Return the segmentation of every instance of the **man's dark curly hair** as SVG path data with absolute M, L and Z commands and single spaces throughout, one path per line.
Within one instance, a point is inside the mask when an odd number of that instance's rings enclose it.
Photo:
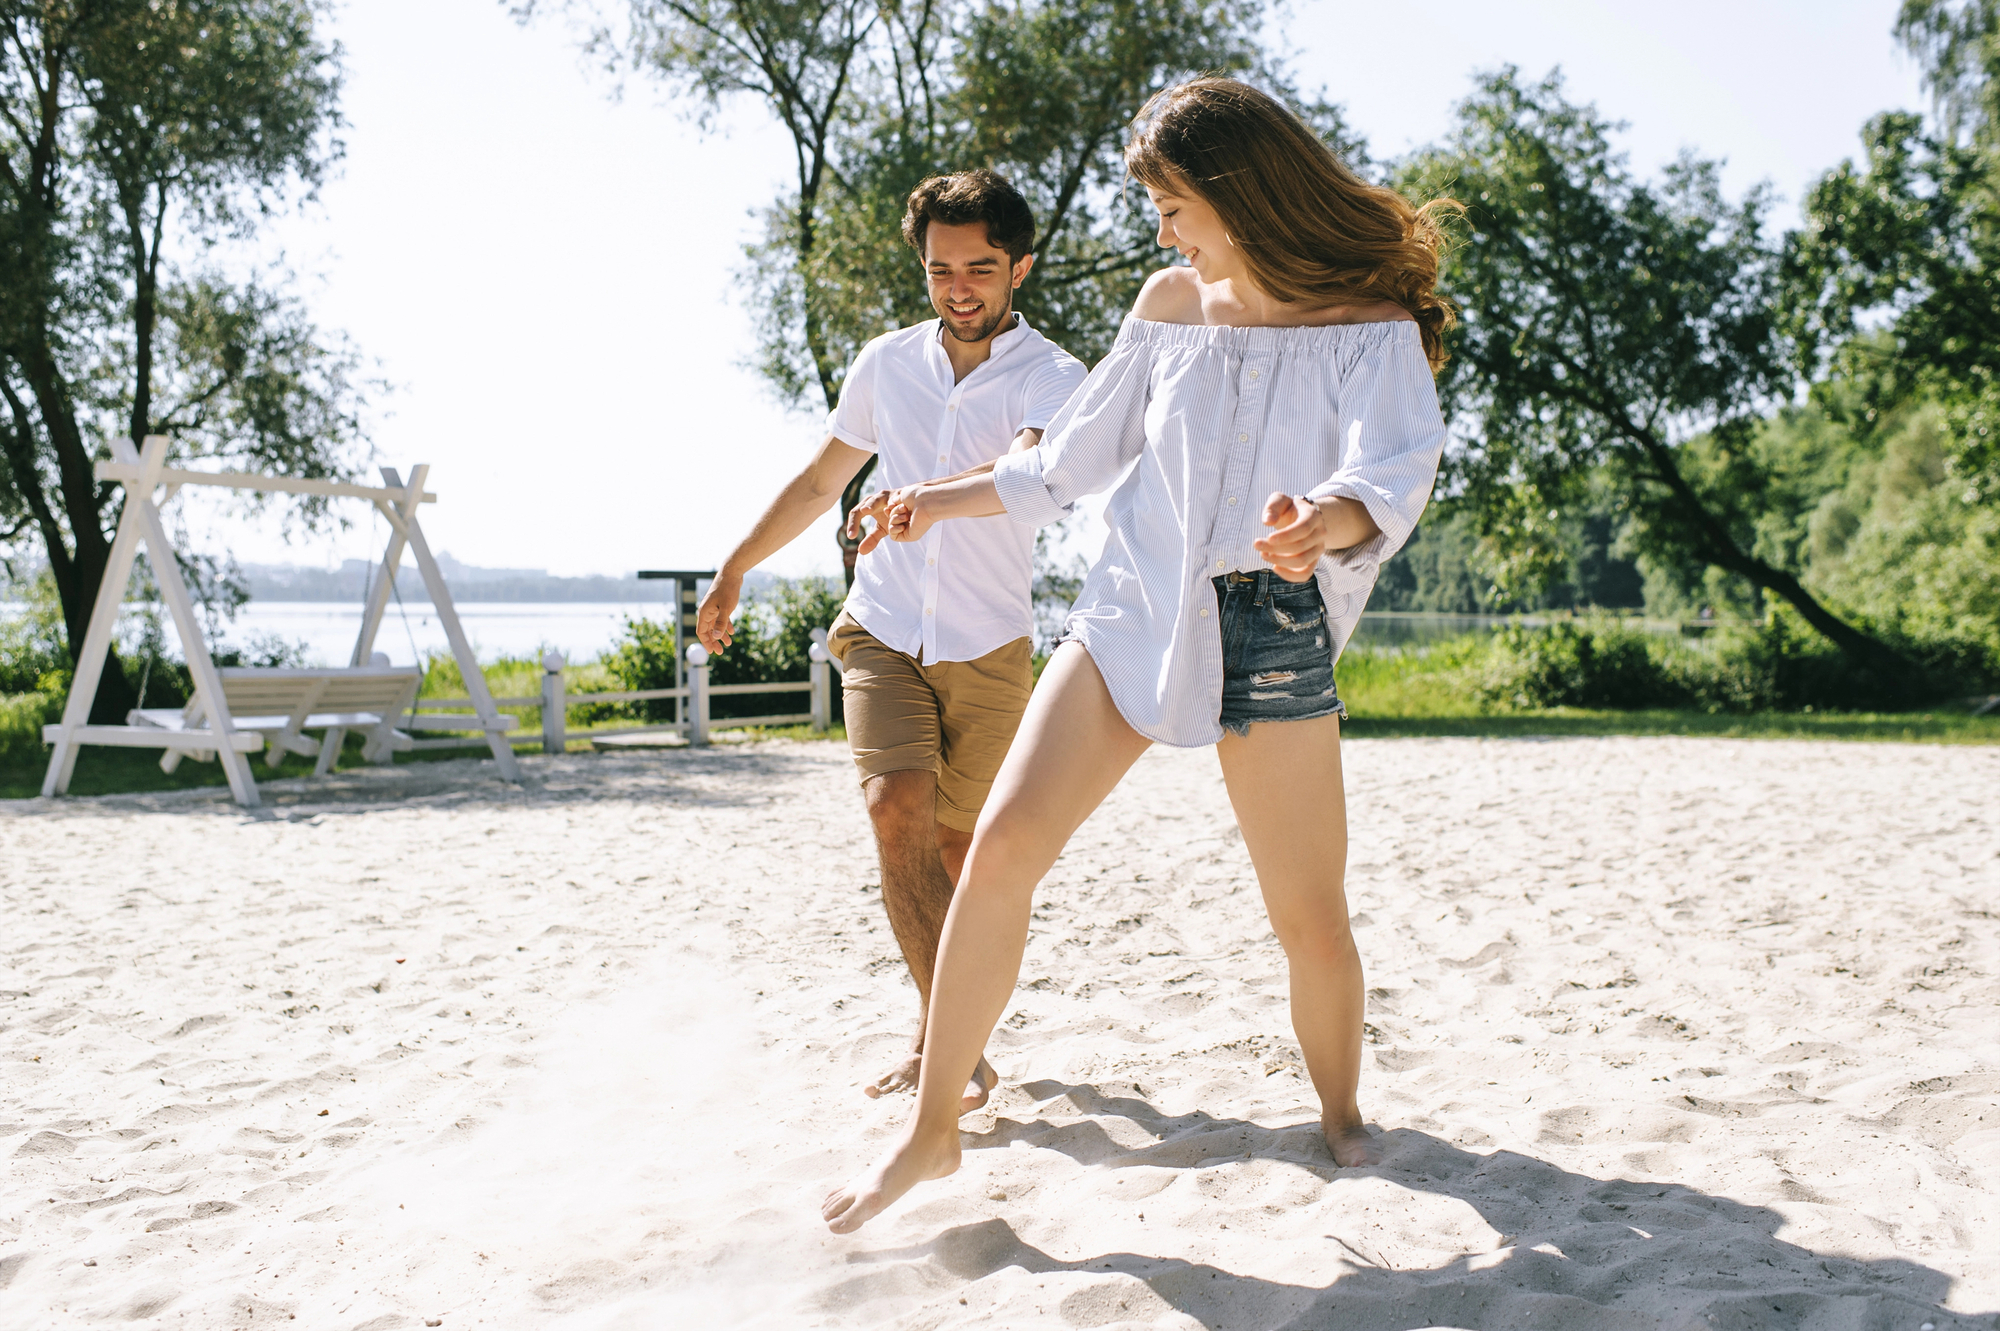
M 1005 178 L 986 168 L 926 178 L 909 196 L 901 230 L 905 241 L 923 257 L 929 225 L 934 221 L 952 226 L 984 222 L 989 245 L 1006 251 L 1012 264 L 1033 251 L 1035 239 L 1035 221 L 1026 200 Z

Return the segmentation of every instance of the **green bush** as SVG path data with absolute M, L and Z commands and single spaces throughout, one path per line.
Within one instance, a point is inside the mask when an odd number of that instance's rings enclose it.
M 6 597 L 21 596 L 25 607 L 21 612 L 0 617 L 0 695 L 33 693 L 40 690 L 66 694 L 70 663 L 66 647 L 65 629 L 53 578 L 45 571 L 31 581 L 5 585 Z
M 713 685 L 803 681 L 809 678 L 810 631 L 827 628 L 839 612 L 844 598 L 831 581 L 819 578 L 779 579 L 747 595 L 735 618 L 736 631 L 731 648 L 710 657 L 710 680 Z M 625 637 L 604 660 L 619 689 L 636 690 L 674 687 L 674 664 L 679 647 L 674 623 L 627 619 Z M 712 698 L 709 715 L 716 720 L 805 709 L 804 695 L 754 695 Z M 672 720 L 672 700 L 653 700 L 632 705 L 635 715 L 653 722 Z M 839 716 L 839 695 L 836 689 L 833 702 L 836 720 Z
M 1888 639 L 1912 664 L 1905 676 L 1882 680 L 1861 669 L 1787 607 L 1780 607 L 1758 624 L 1721 626 L 1699 641 L 1655 633 L 1612 619 L 1562 620 L 1537 629 L 1511 625 L 1461 665 L 1478 702 L 1499 710 L 1562 707 L 1609 709 L 1693 708 L 1713 713 L 1822 710 L 1890 711 L 1938 703 L 1992 688 L 1999 672 L 1980 635 L 1912 641 Z
M 45 758 L 47 752 L 42 739 L 42 727 L 60 720 L 63 701 L 62 695 L 39 692 L 27 692 L 0 696 L 0 765 L 31 764 Z
M 1556 707 L 1635 708 L 1686 705 L 1681 683 L 1665 665 L 1650 633 L 1612 621 L 1558 621 L 1540 629 L 1511 625 L 1496 636 L 1479 690 L 1482 700 L 1502 707 L 1528 709 Z

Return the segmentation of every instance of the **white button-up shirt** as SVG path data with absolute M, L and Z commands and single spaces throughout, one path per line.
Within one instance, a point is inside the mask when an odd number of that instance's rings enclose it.
M 1082 363 L 1034 330 L 1017 313 L 1014 326 L 993 339 L 988 359 L 956 383 L 937 319 L 880 336 L 862 348 L 843 383 L 839 403 L 829 417 L 829 433 L 851 446 L 876 452 L 879 464 L 872 484 L 892 488 L 956 473 L 1004 456 L 1022 429 L 1045 429 L 1087 374 Z M 998 515 L 936 524 L 919 542 L 884 542 L 859 559 L 846 603 L 849 614 L 882 643 L 928 664 L 975 659 L 1032 632 L 1032 529 Z
M 1306 328 L 1186 326 L 1128 317 L 1113 348 L 1051 425 L 1038 449 L 1000 460 L 993 474 L 1007 514 L 1028 525 L 1061 519 L 1078 497 L 1106 489 L 1138 458 L 1107 506 L 1108 539 L 1067 620 L 1066 635 L 1084 643 L 1127 724 L 1152 740 L 1180 746 L 1207 745 L 1221 738 L 1222 659 L 1213 576 L 1269 568 L 1252 544 L 1262 535 L 1261 508 L 1271 493 L 1358 499 L 1381 529 L 1378 537 L 1320 558 L 1315 574 L 1325 605 L 1330 656 L 1337 659 L 1357 624 L 1382 562 L 1405 543 L 1428 500 L 1447 434 L 1416 324 L 1396 322 Z

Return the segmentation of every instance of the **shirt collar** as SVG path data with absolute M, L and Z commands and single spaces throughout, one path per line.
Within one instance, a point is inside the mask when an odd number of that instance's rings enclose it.
M 1013 326 L 994 335 L 989 350 L 989 358 L 982 365 L 989 365 L 1003 358 L 1027 343 L 1035 333 L 1025 316 L 1016 310 L 1012 312 Z M 936 326 L 928 342 L 936 357 L 948 367 L 949 359 L 944 349 L 943 339 L 946 335 L 941 317 L 930 321 Z

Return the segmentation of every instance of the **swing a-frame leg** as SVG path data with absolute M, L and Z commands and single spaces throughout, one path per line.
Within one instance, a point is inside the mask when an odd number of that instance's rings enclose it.
M 163 436 L 148 436 L 141 452 L 121 437 L 110 441 L 114 460 L 138 475 L 126 482 L 126 497 L 112 549 L 96 599 L 61 722 L 44 730 L 53 747 L 42 790 L 44 797 L 67 793 L 81 743 L 97 743 L 184 747 L 181 741 L 159 743 L 125 733 L 127 727 L 90 727 L 88 722 L 139 543 L 144 542 L 151 553 L 154 574 L 173 621 L 231 793 L 239 804 L 255 808 L 260 800 L 245 754 L 262 748 L 262 737 L 235 731 L 216 669 L 208 650 L 153 495 L 163 478 L 168 440 Z

